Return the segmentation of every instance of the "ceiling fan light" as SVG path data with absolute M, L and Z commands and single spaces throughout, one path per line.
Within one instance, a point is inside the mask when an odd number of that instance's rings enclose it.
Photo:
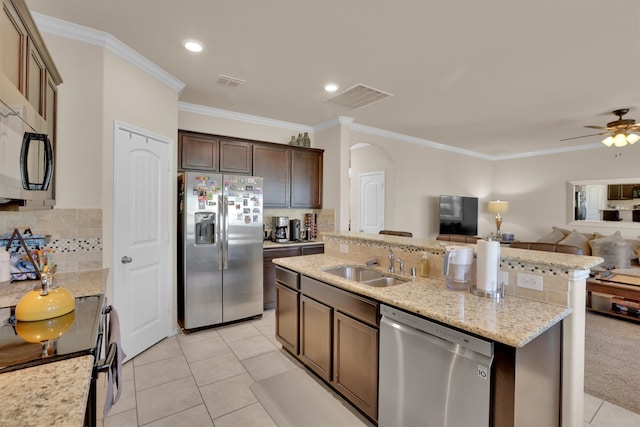
M 608 136 L 608 137 L 604 139 L 601 141 L 605 146 L 610 147 L 612 146 L 614 142 L 614 138 L 612 136 Z
M 614 138 L 614 145 L 617 147 L 622 147 L 626 145 L 627 143 L 626 137 L 624 134 L 620 133 L 618 134 L 616 134 Z
M 639 140 L 640 140 L 640 136 L 636 135 L 638 134 L 630 133 L 632 134 L 627 135 L 626 139 L 629 144 L 633 144 Z

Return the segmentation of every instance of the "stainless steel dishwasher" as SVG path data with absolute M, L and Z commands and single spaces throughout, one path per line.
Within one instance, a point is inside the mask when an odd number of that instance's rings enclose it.
M 493 358 L 493 343 L 458 331 L 389 306 L 381 305 L 381 312 L 379 373 L 379 427 L 419 426 L 430 427 L 454 427 L 489 426 L 491 370 Z

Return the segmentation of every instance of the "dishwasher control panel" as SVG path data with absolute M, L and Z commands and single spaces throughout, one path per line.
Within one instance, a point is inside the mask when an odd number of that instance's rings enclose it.
M 385 316 L 395 321 L 429 334 L 461 346 L 469 349 L 489 357 L 493 357 L 493 343 L 489 341 L 452 329 L 448 327 L 403 311 L 399 309 L 384 305 L 381 305 L 380 310 L 381 315 Z

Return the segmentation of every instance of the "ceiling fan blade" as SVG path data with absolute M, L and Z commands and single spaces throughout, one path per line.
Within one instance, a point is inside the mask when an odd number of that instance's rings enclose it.
M 572 137 L 559 140 L 561 141 L 566 141 L 571 140 L 588 137 L 593 136 L 608 134 L 610 132 L 603 132 L 594 134 Z
M 609 130 L 609 128 L 608 127 L 596 126 L 595 126 L 588 125 L 583 127 L 587 128 L 600 129 L 605 130 Z

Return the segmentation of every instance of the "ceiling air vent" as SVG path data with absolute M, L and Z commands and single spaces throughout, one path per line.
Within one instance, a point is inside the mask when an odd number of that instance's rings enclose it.
M 327 102 L 351 109 L 359 109 L 393 95 L 370 87 L 363 84 L 357 84 L 326 100 Z
M 216 83 L 227 87 L 236 88 L 246 83 L 246 80 L 241 79 L 219 74 L 217 77 Z

